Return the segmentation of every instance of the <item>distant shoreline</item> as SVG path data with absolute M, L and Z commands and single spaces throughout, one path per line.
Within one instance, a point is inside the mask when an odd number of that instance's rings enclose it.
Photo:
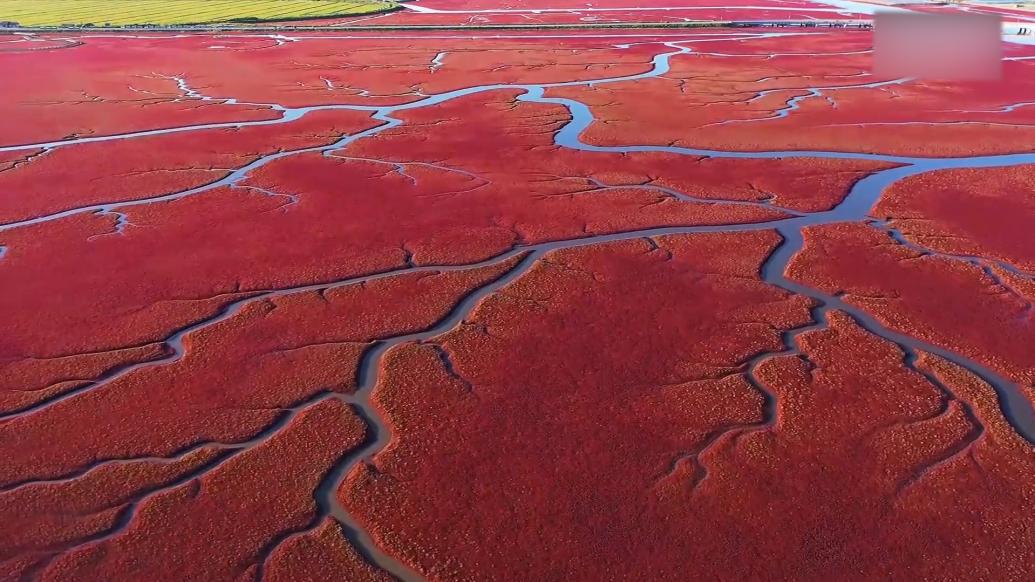
M 747 27 L 776 27 L 872 29 L 872 20 L 704 20 L 683 22 L 644 22 L 519 24 L 430 25 L 370 25 L 366 26 L 348 25 L 260 25 L 244 26 L 240 23 L 230 23 L 215 25 L 142 26 L 101 27 L 97 26 L 53 27 L 14 27 L 0 28 L 0 33 L 95 32 L 190 32 L 194 33 L 249 32 L 266 33 L 307 31 L 312 32 L 332 31 L 341 32 L 422 31 L 518 30 L 642 29 L 730 28 Z

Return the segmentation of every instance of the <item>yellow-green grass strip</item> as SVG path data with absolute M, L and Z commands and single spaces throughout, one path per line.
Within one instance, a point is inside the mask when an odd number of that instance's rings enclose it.
M 392 0 L 0 0 L 0 21 L 12 21 L 27 27 L 72 25 L 81 26 L 105 26 L 213 24 L 237 22 L 266 22 L 337 17 L 381 12 L 397 6 Z

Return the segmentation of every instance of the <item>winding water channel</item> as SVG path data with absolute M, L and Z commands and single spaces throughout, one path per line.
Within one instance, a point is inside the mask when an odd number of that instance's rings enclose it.
M 165 340 L 166 357 L 113 370 L 88 385 L 0 416 L 0 420 L 32 415 L 89 390 L 96 390 L 126 375 L 157 366 L 173 365 L 185 356 L 184 337 L 234 316 L 246 305 L 284 295 L 331 289 L 406 273 L 469 270 L 522 257 L 506 274 L 468 294 L 440 321 L 425 331 L 378 339 L 369 346 L 361 359 L 356 392 L 352 396 L 323 392 L 291 408 L 282 419 L 246 443 L 214 443 L 228 451 L 224 457 L 181 480 L 137 498 L 115 528 L 88 541 L 95 545 L 124 531 L 142 500 L 207 473 L 229 458 L 260 443 L 279 430 L 300 411 L 330 397 L 349 403 L 366 423 L 370 434 L 363 446 L 347 454 L 325 477 L 316 492 L 318 515 L 306 528 L 286 533 L 271 543 L 259 564 L 260 570 L 271 552 L 285 540 L 315 530 L 328 515 L 342 524 L 350 541 L 366 559 L 402 581 L 420 580 L 421 576 L 382 551 L 339 502 L 336 493 L 346 475 L 359 463 L 369 463 L 391 441 L 392 433 L 371 400 L 384 354 L 398 344 L 429 341 L 461 324 L 483 298 L 527 272 L 537 259 L 550 251 L 631 239 L 676 234 L 777 230 L 784 242 L 767 258 L 761 270 L 762 279 L 779 288 L 814 299 L 813 323 L 784 333 L 784 350 L 756 355 L 744 364 L 744 375 L 767 399 L 765 420 L 754 427 L 734 429 L 712 436 L 695 456 L 731 432 L 766 428 L 775 420 L 776 398 L 754 379 L 754 367 L 769 358 L 798 353 L 793 339 L 806 331 L 825 328 L 828 310 L 842 310 L 868 331 L 897 345 L 905 353 L 904 365 L 926 377 L 950 399 L 956 399 L 945 385 L 913 364 L 919 352 L 930 352 L 970 371 L 996 389 L 1003 413 L 1013 428 L 1028 441 L 1035 444 L 1035 411 L 1019 386 L 971 358 L 887 328 L 867 312 L 838 298 L 786 278 L 787 263 L 804 247 L 803 228 L 843 222 L 864 223 L 887 234 L 890 240 L 928 254 L 978 265 L 992 278 L 991 263 L 1016 275 L 1035 280 L 1034 276 L 1009 265 L 976 257 L 941 254 L 911 242 L 869 213 L 884 190 L 895 182 L 922 173 L 951 168 L 983 168 L 1035 164 L 1035 153 L 935 158 L 832 151 L 729 151 L 650 145 L 600 146 L 582 142 L 581 135 L 595 121 L 590 107 L 573 99 L 544 96 L 547 88 L 637 81 L 667 74 L 672 59 L 695 51 L 686 45 L 712 41 L 748 40 L 800 34 L 780 32 L 695 35 L 692 39 L 654 42 L 670 50 L 655 55 L 648 71 L 633 75 L 546 84 L 495 84 L 474 86 L 429 96 L 396 106 L 329 105 L 291 108 L 275 104 L 259 104 L 281 113 L 275 120 L 215 123 L 2 147 L 0 151 L 48 150 L 97 142 L 220 128 L 278 124 L 296 120 L 313 111 L 333 109 L 367 111 L 380 125 L 345 137 L 329 145 L 309 147 L 263 156 L 209 184 L 179 192 L 135 200 L 93 204 L 1 225 L 0 230 L 23 228 L 83 213 L 117 214 L 120 209 L 178 199 L 246 181 L 251 171 L 284 157 L 313 152 L 329 156 L 353 142 L 402 125 L 393 114 L 488 91 L 521 90 L 518 101 L 563 106 L 572 117 L 555 135 L 555 145 L 580 151 L 614 153 L 655 152 L 700 157 L 755 159 L 820 158 L 867 160 L 895 163 L 899 166 L 873 173 L 855 183 L 843 201 L 828 211 L 806 213 L 787 210 L 767 202 L 701 200 L 670 189 L 645 185 L 632 188 L 654 189 L 680 199 L 717 204 L 736 203 L 786 211 L 788 217 L 760 223 L 654 228 L 526 245 L 520 244 L 491 259 L 463 266 L 409 266 L 377 274 L 281 289 L 257 290 L 223 308 L 217 314 L 175 332 Z M 781 116 L 792 114 L 803 99 L 823 97 L 823 89 L 845 90 L 856 86 L 802 88 L 808 95 L 789 98 Z M 232 107 L 238 101 L 206 96 L 191 88 L 187 79 L 169 77 L 188 98 L 216 101 Z M 135 459 L 108 459 L 97 463 L 86 472 L 104 464 L 130 462 Z M 967 402 L 959 401 L 973 421 L 977 422 Z M 211 443 L 205 443 L 177 453 L 181 456 Z M 979 426 L 967 446 L 979 437 L 983 428 Z M 435 68 L 442 66 L 442 52 L 434 60 Z M 594 181 L 601 188 L 611 187 Z

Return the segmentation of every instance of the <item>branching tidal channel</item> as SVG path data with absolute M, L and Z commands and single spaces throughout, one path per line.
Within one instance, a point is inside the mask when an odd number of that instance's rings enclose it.
M 754 427 L 735 427 L 712 436 L 692 460 L 699 464 L 703 450 L 727 435 L 771 426 L 777 401 L 753 376 L 755 367 L 767 358 L 798 353 L 792 342 L 803 331 L 825 328 L 828 310 L 844 311 L 866 330 L 900 347 L 904 365 L 924 376 L 954 399 L 949 389 L 914 364 L 919 352 L 933 353 L 973 373 L 995 389 L 1004 415 L 1017 433 L 1035 444 L 1035 412 L 1018 385 L 970 358 L 888 328 L 867 312 L 838 298 L 785 277 L 788 263 L 804 245 L 804 228 L 846 222 L 864 224 L 882 231 L 893 241 L 924 253 L 986 266 L 994 261 L 939 253 L 911 242 L 869 213 L 884 190 L 899 180 L 939 169 L 1002 167 L 1035 163 L 1035 153 L 943 158 L 932 158 L 829 151 L 726 151 L 651 145 L 599 146 L 582 141 L 582 134 L 595 120 L 589 107 L 577 100 L 544 96 L 549 88 L 635 82 L 667 74 L 673 58 L 693 56 L 695 44 L 718 41 L 743 41 L 801 34 L 792 32 L 699 34 L 691 39 L 637 43 L 665 47 L 652 59 L 650 69 L 640 74 L 537 85 L 479 85 L 424 97 L 395 106 L 331 105 L 296 108 L 260 103 L 282 115 L 272 120 L 205 124 L 3 147 L 0 152 L 31 150 L 49 151 L 83 144 L 212 129 L 289 123 L 314 111 L 335 109 L 365 111 L 381 123 L 377 127 L 343 137 L 329 145 L 302 148 L 263 156 L 204 186 L 143 199 L 92 204 L 0 225 L 0 231 L 23 228 L 84 213 L 114 214 L 123 218 L 122 209 L 199 195 L 217 188 L 238 185 L 256 169 L 285 157 L 314 152 L 330 157 L 353 142 L 402 125 L 393 113 L 430 106 L 477 93 L 520 89 L 519 102 L 562 106 L 571 117 L 554 135 L 556 145 L 578 151 L 616 153 L 657 152 L 698 157 L 752 159 L 825 158 L 890 162 L 897 166 L 875 172 L 855 183 L 842 201 L 830 210 L 806 213 L 787 210 L 766 201 L 754 202 L 711 200 L 713 204 L 755 205 L 766 210 L 785 210 L 785 218 L 760 223 L 654 228 L 516 246 L 492 259 L 464 266 L 408 266 L 387 272 L 289 288 L 258 290 L 228 305 L 214 315 L 175 332 L 164 340 L 165 357 L 117 369 L 81 387 L 5 414 L 0 420 L 29 416 L 86 392 L 103 388 L 122 377 L 155 367 L 173 365 L 185 356 L 184 337 L 234 316 L 246 305 L 284 295 L 337 288 L 408 273 L 475 269 L 517 258 L 517 264 L 500 277 L 463 297 L 442 320 L 424 331 L 375 340 L 367 349 L 359 365 L 356 393 L 349 395 L 321 393 L 290 409 L 276 424 L 246 443 L 220 444 L 230 452 L 173 484 L 137 499 L 115 527 L 61 553 L 104 541 L 122 533 L 139 504 L 152 495 L 213 470 L 230 457 L 265 442 L 300 411 L 330 397 L 348 402 L 367 425 L 368 438 L 362 446 L 348 453 L 326 475 L 315 493 L 319 512 L 305 528 L 287 532 L 272 541 L 257 560 L 260 576 L 271 553 L 283 542 L 316 529 L 328 516 L 340 522 L 351 542 L 366 560 L 401 580 L 420 580 L 421 576 L 385 553 L 343 507 L 336 494 L 345 476 L 360 463 L 370 463 L 392 438 L 390 429 L 370 400 L 385 352 L 407 342 L 426 342 L 462 324 L 482 299 L 524 274 L 538 259 L 553 250 L 673 234 L 716 233 L 776 230 L 784 240 L 762 265 L 761 279 L 790 293 L 808 296 L 817 302 L 811 325 L 785 333 L 785 350 L 759 355 L 743 365 L 746 378 L 768 401 L 765 421 Z M 187 99 L 204 100 L 230 106 L 239 105 L 238 100 L 202 95 L 183 75 L 165 75 Z M 804 98 L 826 98 L 822 87 L 813 87 L 807 95 L 789 98 L 777 119 L 793 114 Z M 1032 275 L 1009 265 L 994 263 L 1019 277 L 1035 279 Z M 109 463 L 128 461 L 106 459 L 76 475 Z M 658 187 L 659 191 L 680 197 L 678 192 Z M 834 85 L 825 89 L 853 89 Z M 618 51 L 633 45 L 615 45 Z

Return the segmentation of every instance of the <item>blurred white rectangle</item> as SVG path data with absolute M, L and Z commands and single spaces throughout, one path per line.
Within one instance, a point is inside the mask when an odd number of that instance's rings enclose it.
M 874 73 L 883 77 L 906 77 L 935 80 L 999 80 L 1002 72 L 1002 26 L 1000 16 L 988 14 L 943 14 L 888 12 L 876 12 L 874 19 Z

